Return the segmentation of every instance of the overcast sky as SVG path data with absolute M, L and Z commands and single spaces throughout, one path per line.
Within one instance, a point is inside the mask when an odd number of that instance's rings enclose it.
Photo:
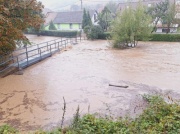
M 46 8 L 52 9 L 52 10 L 58 7 L 59 8 L 70 5 L 75 4 L 80 4 L 80 0 L 39 0 L 37 1 L 41 1 L 45 7 Z M 82 0 L 84 4 L 90 3 L 88 4 L 95 3 L 100 3 L 108 1 L 117 1 L 115 2 L 120 1 L 124 1 L 122 0 Z
M 57 7 L 58 6 L 59 7 L 63 6 L 61 7 L 68 5 L 78 2 L 80 1 L 78 0 L 39 0 L 37 1 L 41 1 L 46 8 L 48 8 L 53 9 Z

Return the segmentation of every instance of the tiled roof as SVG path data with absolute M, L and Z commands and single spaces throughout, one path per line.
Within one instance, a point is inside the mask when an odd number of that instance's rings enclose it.
M 53 19 L 53 23 L 82 23 L 83 15 L 83 11 L 71 11 L 67 12 L 58 12 L 54 20 Z M 89 12 L 91 17 L 92 17 L 95 11 L 91 10 Z

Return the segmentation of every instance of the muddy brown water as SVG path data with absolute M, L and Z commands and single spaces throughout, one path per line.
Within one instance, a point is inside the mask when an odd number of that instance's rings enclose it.
M 180 43 L 152 42 L 140 42 L 136 48 L 124 50 L 117 50 L 110 48 L 107 41 L 83 41 L 77 45 L 72 46 L 72 48 L 62 53 L 58 53 L 43 61 L 24 70 L 24 75 L 11 75 L 0 79 L 0 125 L 9 124 L 22 131 L 25 132 L 29 130 L 32 131 L 39 129 L 46 129 L 48 130 L 60 125 L 61 121 L 63 104 L 63 97 L 65 98 L 67 106 L 65 116 L 66 122 L 69 122 L 75 112 L 78 105 L 79 105 L 81 114 L 98 112 L 99 113 L 116 116 L 130 114 L 132 116 L 138 112 L 136 106 L 140 107 L 145 105 L 138 96 L 139 94 L 150 93 L 161 93 L 163 94 L 170 93 L 175 96 L 180 93 Z M 115 87 L 110 87 L 109 84 L 115 84 L 120 85 L 125 85 L 129 86 L 127 89 Z M 28 36 L 31 40 L 36 41 L 38 37 Z M 40 37 L 41 42 L 48 38 L 44 37 Z

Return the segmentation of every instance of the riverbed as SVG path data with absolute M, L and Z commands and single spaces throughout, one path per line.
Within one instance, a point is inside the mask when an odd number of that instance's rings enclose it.
M 39 129 L 44 129 L 48 130 L 60 125 L 63 112 L 62 108 L 64 105 L 63 97 L 65 98 L 66 104 L 65 123 L 70 121 L 79 104 L 81 114 L 90 113 L 99 113 L 116 116 L 124 116 L 128 114 L 134 116 L 138 112 L 133 109 L 138 105 L 140 108 L 142 104 L 140 95 L 146 93 L 167 95 L 168 94 L 172 95 L 178 98 L 180 93 L 180 43 L 154 42 L 140 42 L 136 48 L 121 50 L 113 49 L 106 40 L 91 41 L 82 41 L 63 52 L 58 53 L 49 58 L 23 70 L 24 75 L 11 75 L 4 78 L 0 78 L 0 125 L 5 124 L 9 124 L 18 129 L 25 132 L 29 130 L 31 131 Z M 41 37 L 29 36 L 30 40 L 36 43 L 48 41 L 46 37 Z M 109 84 L 129 86 L 127 88 L 111 87 Z M 48 40 L 55 38 L 48 37 Z

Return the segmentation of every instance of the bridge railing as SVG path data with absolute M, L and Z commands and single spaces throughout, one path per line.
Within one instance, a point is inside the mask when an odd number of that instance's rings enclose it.
M 2 62 L 0 62 L 0 73 L 2 73 L 7 70 L 13 67 L 15 67 L 19 69 L 25 67 L 21 65 L 23 64 L 27 64 L 25 65 L 28 66 L 30 65 L 29 61 L 33 59 L 35 63 L 41 60 L 50 56 L 57 51 L 59 51 L 63 48 L 67 48 L 65 47 L 69 44 L 73 44 L 73 42 L 76 42 L 77 44 L 77 37 L 75 38 L 62 38 L 45 42 L 31 46 L 18 49 L 13 52 L 12 56 L 8 58 Z M 48 55 L 47 57 L 44 55 Z M 3 58 L 2 56 L 1 58 Z

